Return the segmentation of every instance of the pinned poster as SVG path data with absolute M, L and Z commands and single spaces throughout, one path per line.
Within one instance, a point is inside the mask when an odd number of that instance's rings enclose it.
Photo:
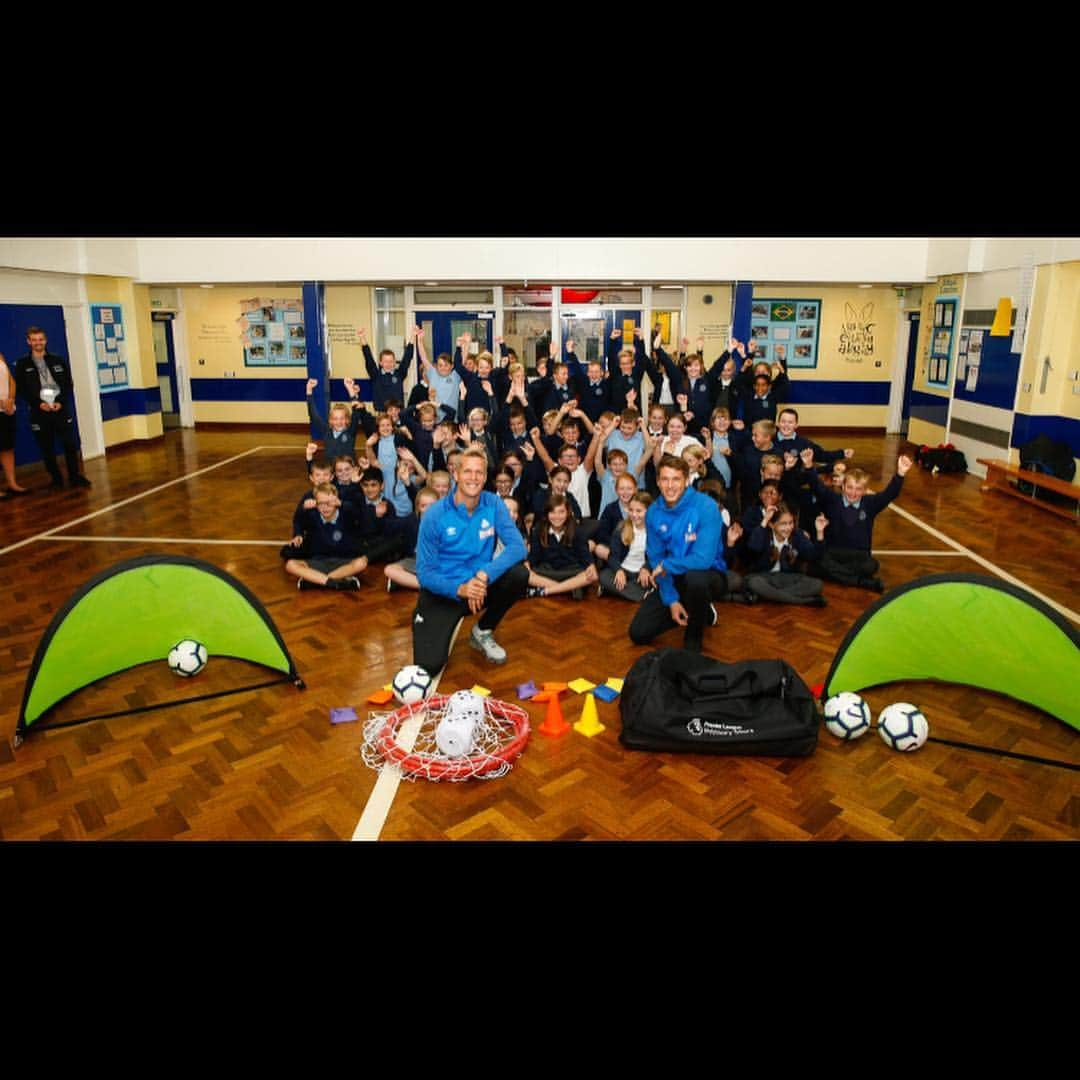
M 1010 325 L 1012 308 L 1010 299 L 1006 297 L 999 300 L 995 317 L 990 332 L 990 336 L 1005 337 L 1009 336 L 1011 329 Z

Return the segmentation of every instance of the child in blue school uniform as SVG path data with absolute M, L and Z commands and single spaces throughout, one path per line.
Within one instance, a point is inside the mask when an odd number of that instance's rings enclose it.
M 630 497 L 627 517 L 613 533 L 606 565 L 599 573 L 599 595 L 608 594 L 639 604 L 654 586 L 647 551 L 646 513 L 653 500 L 649 493 L 635 488 Z
M 575 600 L 583 600 L 585 588 L 597 581 L 598 576 L 585 538 L 576 524 L 566 496 L 553 494 L 547 501 L 538 522 L 534 525 L 530 542 L 529 577 L 529 596 L 551 596 L 569 592 Z
M 761 524 L 754 528 L 747 540 L 748 563 L 744 587 L 753 598 L 775 602 L 811 606 L 825 606 L 821 580 L 802 571 L 803 564 L 817 562 L 824 550 L 823 542 L 827 520 L 822 513 L 815 523 L 817 543 L 797 527 L 794 514 L 782 501 L 765 507 Z

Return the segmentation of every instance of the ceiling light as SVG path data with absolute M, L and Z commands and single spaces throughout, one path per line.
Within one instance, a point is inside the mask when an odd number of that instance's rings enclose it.
M 875 287 L 871 284 L 860 284 L 858 287 L 862 289 L 867 289 Z
M 201 283 L 200 288 L 207 289 L 211 289 L 215 287 L 214 285 L 210 284 L 202 284 Z

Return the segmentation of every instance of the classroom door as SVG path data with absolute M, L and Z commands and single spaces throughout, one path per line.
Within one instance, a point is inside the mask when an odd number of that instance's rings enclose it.
M 159 312 L 152 312 L 153 344 L 158 382 L 160 390 L 163 428 L 170 429 L 180 426 L 179 401 L 176 377 L 176 367 L 172 328 L 173 313 Z
M 906 363 L 900 432 L 904 435 L 908 433 L 910 408 L 916 365 L 916 359 L 920 322 L 920 313 L 914 313 L 909 316 L 910 327 Z
M 493 348 L 493 313 L 479 312 L 456 312 L 415 312 L 416 325 L 422 328 L 425 351 L 430 362 L 434 363 L 440 353 L 454 354 L 457 338 L 467 331 L 472 336 L 472 354 Z
M 62 305 L 30 305 L 0 304 L 0 352 L 6 359 L 9 369 L 13 369 L 15 361 L 29 352 L 25 331 L 31 326 L 39 326 L 45 331 L 47 338 L 47 351 L 70 359 L 66 335 L 66 326 Z M 28 404 L 17 397 L 15 461 L 18 466 L 40 461 L 41 454 L 31 431 Z M 72 403 L 76 445 L 80 445 L 77 410 Z

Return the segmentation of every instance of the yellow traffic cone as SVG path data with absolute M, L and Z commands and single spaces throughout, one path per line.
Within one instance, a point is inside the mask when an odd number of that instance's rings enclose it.
M 585 700 L 583 707 L 581 719 L 573 725 L 576 731 L 589 737 L 594 736 L 605 730 L 605 726 L 599 721 L 596 698 L 590 691 L 583 695 Z

